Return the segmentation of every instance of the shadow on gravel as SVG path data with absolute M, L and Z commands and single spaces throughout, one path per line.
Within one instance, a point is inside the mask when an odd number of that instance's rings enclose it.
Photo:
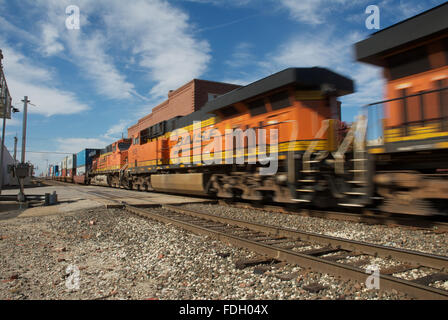
M 15 218 L 24 212 L 26 208 L 22 209 L 18 209 L 9 211 L 6 211 L 0 212 L 0 221 L 5 220 L 7 220 Z

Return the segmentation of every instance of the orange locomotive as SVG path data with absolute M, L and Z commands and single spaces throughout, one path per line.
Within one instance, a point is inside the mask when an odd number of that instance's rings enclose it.
M 301 160 L 308 159 L 308 164 L 314 163 L 310 155 L 319 154 L 323 159 L 339 145 L 338 129 L 340 117 L 340 104 L 336 97 L 353 92 L 353 81 L 325 68 L 310 68 L 290 68 L 249 85 L 232 91 L 209 102 L 201 109 L 186 116 L 163 121 L 137 133 L 131 138 L 132 144 L 127 151 L 128 163 L 113 164 L 105 168 L 100 165 L 110 153 L 100 156 L 95 173 L 96 181 L 113 186 L 119 184 L 131 189 L 179 192 L 190 194 L 216 194 L 221 197 L 239 197 L 252 200 L 270 199 L 281 202 L 311 202 L 314 198 L 323 196 L 327 200 L 331 195 L 327 181 L 322 183 L 319 192 L 314 192 L 309 183 L 314 171 Z M 260 169 L 271 164 L 264 164 L 259 159 L 277 162 L 274 174 L 264 176 L 260 174 Z M 206 139 L 207 131 L 214 128 L 214 139 Z M 231 130 L 232 144 L 229 148 L 226 130 Z M 260 140 L 261 129 L 265 130 L 266 144 Z M 236 135 L 236 130 L 243 135 L 240 146 Z M 249 147 L 249 141 L 254 137 L 255 145 Z M 186 147 L 186 151 L 174 151 L 181 146 Z M 210 153 L 203 152 L 215 143 Z M 243 161 L 237 161 L 238 154 L 243 156 Z M 179 136 L 178 131 L 183 131 L 185 136 Z M 211 158 L 218 161 L 205 163 Z M 274 154 L 277 158 L 268 158 Z
M 89 174 L 88 183 L 92 182 L 92 183 L 116 187 L 120 186 L 120 180 L 123 176 L 123 173 L 127 167 L 128 163 L 128 150 L 131 144 L 131 139 L 121 139 L 108 146 L 100 152 L 99 156 L 94 159 L 92 165 L 92 172 Z
M 386 80 L 386 100 L 368 105 L 368 109 L 371 122 L 382 121 L 376 125 L 381 128 L 381 138 L 377 145 L 369 147 L 369 153 L 373 155 L 377 173 L 374 178 L 378 192 L 382 199 L 382 211 L 428 215 L 440 212 L 447 213 L 448 195 L 448 177 L 446 173 L 448 169 L 448 19 L 448 3 L 441 5 L 374 34 L 370 38 L 356 44 L 357 60 L 383 67 Z

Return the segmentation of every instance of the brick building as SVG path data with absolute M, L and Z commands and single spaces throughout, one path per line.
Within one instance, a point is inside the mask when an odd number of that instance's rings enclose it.
M 139 132 L 153 125 L 165 120 L 168 120 L 177 116 L 184 116 L 189 114 L 202 108 L 206 102 L 215 98 L 218 96 L 239 88 L 240 86 L 232 84 L 195 79 L 175 90 L 168 93 L 168 99 L 163 102 L 154 108 L 151 113 L 138 121 L 138 123 L 128 128 L 128 138 L 131 138 Z

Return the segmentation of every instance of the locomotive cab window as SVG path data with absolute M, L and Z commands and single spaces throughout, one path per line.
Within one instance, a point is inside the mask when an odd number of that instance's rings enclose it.
M 129 149 L 131 144 L 129 143 L 131 142 L 120 142 L 119 144 L 118 142 L 118 147 L 120 151 L 125 151 Z
M 386 59 L 389 68 L 391 80 L 393 80 L 401 78 L 415 74 L 424 72 L 430 70 L 430 63 L 428 55 L 426 46 L 422 46 L 414 49 L 397 54 L 390 57 Z
M 150 134 L 150 130 L 148 129 L 144 129 L 146 130 L 141 131 L 140 136 L 140 144 L 142 144 L 142 145 L 147 143 L 149 139 Z
M 239 113 L 237 109 L 233 106 L 228 106 L 219 110 L 218 111 L 226 118 L 234 116 L 238 114 Z
M 256 116 L 267 112 L 266 105 L 265 107 L 264 99 L 260 99 L 255 101 L 254 101 L 247 104 L 247 106 L 250 112 L 251 116 Z
M 448 37 L 442 40 L 443 45 L 443 49 L 445 53 L 445 65 L 448 65 Z
M 288 93 L 287 91 L 284 91 L 271 95 L 269 98 L 270 103 L 272 107 L 272 110 L 278 110 L 287 107 L 291 106 L 291 104 Z

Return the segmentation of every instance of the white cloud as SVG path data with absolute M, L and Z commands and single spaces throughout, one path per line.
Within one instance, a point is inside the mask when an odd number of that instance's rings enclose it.
M 57 148 L 58 152 L 71 153 L 75 154 L 79 152 L 84 149 L 90 148 L 95 149 L 102 149 L 106 146 L 112 142 L 112 141 L 106 139 L 94 138 L 64 138 L 62 139 L 57 139 L 58 146 Z
M 326 22 L 325 18 L 328 13 L 332 11 L 334 12 L 339 7 L 343 7 L 346 3 L 351 1 L 343 0 L 280 0 L 279 2 L 281 6 L 288 10 L 292 18 L 300 22 L 308 24 L 315 25 L 322 24 Z
M 206 4 L 210 4 L 222 6 L 230 6 L 228 5 L 237 6 L 244 6 L 254 1 L 252 0 L 228 0 L 224 1 L 220 0 L 184 0 L 182 1 L 189 2 L 199 3 Z
M 103 36 L 97 33 L 89 36 L 82 36 L 74 33 L 69 36 L 68 44 L 72 53 L 76 59 L 77 63 L 81 69 L 88 77 L 94 81 L 98 93 L 112 99 L 121 99 L 130 98 L 135 91 L 134 85 L 127 81 L 124 75 L 119 72 L 112 62 L 113 59 L 105 53 L 104 48 L 107 47 L 107 41 Z
M 127 128 L 133 124 L 133 121 L 127 120 L 120 120 L 118 123 L 112 126 L 108 129 L 106 133 L 103 137 L 107 139 L 109 139 L 116 140 L 121 138 L 123 133 L 124 137 L 127 137 Z
M 2 47 L 4 58 L 3 62 L 4 68 L 4 72 L 8 83 L 10 78 L 15 78 L 20 79 L 21 77 L 24 81 L 33 82 L 43 82 L 48 81 L 53 77 L 50 71 L 46 69 L 38 67 L 22 54 L 14 49 L 13 49 L 0 41 L 0 46 Z
M 58 33 L 56 28 L 53 25 L 49 24 L 44 24 L 42 27 L 42 48 L 45 55 L 49 56 L 57 54 L 63 51 L 64 50 L 64 46 L 58 41 L 57 42 L 58 37 Z
M 104 17 L 112 41 L 119 41 L 125 35 L 128 39 L 127 43 L 133 55 L 137 56 L 138 65 L 148 71 L 149 78 L 157 83 L 150 91 L 151 95 L 160 96 L 165 96 L 169 90 L 176 88 L 204 73 L 210 60 L 210 48 L 208 42 L 199 40 L 194 37 L 190 26 L 188 22 L 189 18 L 187 14 L 165 1 L 147 1 L 137 0 L 125 4 L 120 1 L 107 2 L 110 10 Z
M 38 44 L 40 42 L 38 38 L 30 33 L 27 32 L 17 27 L 13 24 L 6 20 L 4 17 L 0 16 L 0 30 L 2 30 L 2 33 L 7 34 L 14 34 L 17 38 L 18 39 L 25 40 L 29 42 L 34 44 Z
M 9 136 L 14 135 L 17 130 L 21 128 L 22 122 L 21 117 L 12 115 L 12 118 L 6 120 L 6 136 Z M 3 118 L 1 118 L 0 123 L 0 133 L 2 132 L 3 126 Z M 1 141 L 1 135 L 0 137 L 0 143 Z M 13 128 L 13 130 L 10 129 Z
M 348 77 L 355 81 L 356 92 L 343 98 L 343 106 L 356 106 L 360 107 L 365 104 L 380 100 L 383 96 L 383 83 L 381 69 L 376 67 L 356 62 L 353 53 L 353 46 L 356 41 L 360 40 L 361 35 L 357 33 L 348 34 L 343 37 L 336 37 L 331 29 L 322 32 L 306 35 L 299 35 L 291 38 L 286 41 L 274 51 L 267 55 L 266 59 L 261 63 L 265 73 L 272 73 L 290 67 L 324 67 Z
M 14 105 L 23 111 L 23 105 L 22 101 L 24 96 L 28 96 L 34 106 L 29 105 L 28 110 L 31 113 L 38 113 L 47 116 L 76 114 L 89 109 L 88 106 L 78 101 L 74 93 L 49 87 L 25 82 L 14 77 L 9 77 L 8 82 L 11 92 L 12 90 L 13 101 Z
M 73 4 L 79 5 L 81 16 L 80 30 L 66 30 L 65 25 L 65 8 L 72 3 L 66 0 L 37 0 L 46 10 L 42 23 L 54 27 L 41 35 L 48 54 L 57 54 L 62 48 L 57 44 L 64 45 L 73 61 L 82 69 L 84 76 L 93 81 L 99 93 L 111 99 L 125 99 L 135 95 L 143 100 L 147 99 L 137 93 L 132 82 L 126 78 L 121 69 L 133 67 L 128 64 L 134 62 L 141 72 L 148 72 L 147 80 L 156 82 L 150 91 L 151 95 L 165 96 L 170 89 L 176 88 L 204 73 L 210 60 L 210 48 L 208 42 L 195 38 L 186 13 L 166 1 L 160 0 L 138 0 L 125 2 L 120 0 L 77 1 Z M 90 19 L 93 15 L 96 19 L 95 24 L 101 24 L 102 32 L 93 30 Z M 127 56 L 126 61 L 119 60 L 119 56 Z M 119 69 L 118 64 L 124 64 Z
M 13 105 L 22 109 L 22 100 L 24 96 L 28 96 L 37 107 L 30 106 L 29 113 L 37 113 L 49 116 L 60 114 L 74 114 L 90 109 L 87 105 L 78 101 L 74 93 L 53 87 L 50 83 L 54 81 L 52 73 L 46 69 L 37 66 L 19 52 L 1 43 L 4 56 L 4 70 L 10 93 L 13 98 Z
M 253 47 L 253 45 L 247 42 L 240 42 L 236 47 L 230 59 L 225 62 L 227 65 L 233 68 L 241 68 L 248 65 L 253 64 L 255 60 L 256 62 L 256 58 L 254 55 L 251 51 Z
M 79 67 L 81 71 L 81 75 L 88 79 L 92 80 L 95 85 L 97 92 L 106 97 L 112 99 L 126 99 L 131 97 L 135 91 L 133 84 L 127 81 L 125 76 L 116 68 L 114 59 L 106 53 L 110 47 L 110 45 L 102 34 L 96 31 L 92 31 L 86 32 L 90 24 L 88 19 L 89 15 L 96 13 L 101 13 L 104 8 L 100 9 L 98 2 L 86 1 L 77 1 L 76 5 L 80 7 L 80 30 L 67 30 L 65 22 L 67 16 L 65 12 L 66 7 L 73 4 L 69 1 L 43 0 L 36 1 L 40 7 L 45 8 L 45 14 L 42 15 L 41 22 L 43 26 L 41 35 L 43 51 L 45 56 L 57 55 L 67 48 L 69 59 Z

